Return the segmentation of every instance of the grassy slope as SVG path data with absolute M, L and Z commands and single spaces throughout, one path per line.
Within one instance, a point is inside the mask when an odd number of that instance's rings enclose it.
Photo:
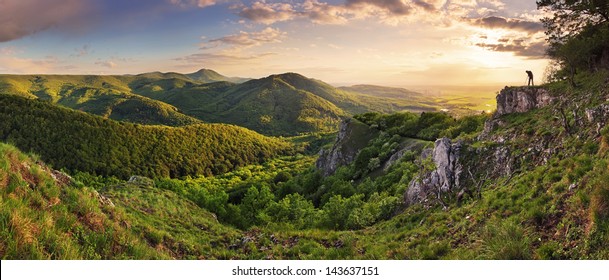
M 458 203 L 452 201 L 445 210 L 440 207 L 425 208 L 421 206 L 410 207 L 389 220 L 358 231 L 296 230 L 281 230 L 260 235 L 258 243 L 264 244 L 273 232 L 275 238 L 300 240 L 287 250 L 279 250 L 268 253 L 283 258 L 318 259 L 602 259 L 609 259 L 609 251 L 606 246 L 609 239 L 609 129 L 605 128 L 599 137 L 593 124 L 585 123 L 575 126 L 576 119 L 570 114 L 571 130 L 568 134 L 559 118 L 554 118 L 561 107 L 568 112 L 576 109 L 582 116 L 584 109 L 607 103 L 606 98 L 609 94 L 606 74 L 593 77 L 582 77 L 580 88 L 571 90 L 565 83 L 547 85 L 555 95 L 565 97 L 570 103 L 558 104 L 521 114 L 510 114 L 500 118 L 504 123 L 489 136 L 507 139 L 503 145 L 509 148 L 518 162 L 518 169 L 514 174 L 486 181 L 478 198 L 476 194 Z M 553 151 L 545 161 L 543 154 L 530 153 L 532 146 Z M 479 148 L 491 147 L 497 144 L 486 141 L 475 141 L 469 144 Z M 473 170 L 477 174 L 482 175 L 487 167 L 482 166 L 481 170 Z
M 126 247 L 117 246 L 118 257 L 151 258 L 173 256 L 187 258 L 203 255 L 215 257 L 301 259 L 429 259 L 443 258 L 478 259 L 608 259 L 609 255 L 606 245 L 609 239 L 609 190 L 606 183 L 609 179 L 609 130 L 605 129 L 599 136 L 590 124 L 572 126 L 571 134 L 566 132 L 559 118 L 555 118 L 558 105 L 548 107 L 521 114 L 513 114 L 500 117 L 504 124 L 492 132 L 491 136 L 501 136 L 516 158 L 521 159 L 518 172 L 511 176 L 495 178 L 485 184 L 480 198 L 470 197 L 460 203 L 452 202 L 447 209 L 415 207 L 408 208 L 391 219 L 358 231 L 288 230 L 280 227 L 260 229 L 255 227 L 245 232 L 237 232 L 209 222 L 219 235 L 203 236 L 219 247 L 197 247 L 189 249 L 174 245 L 175 236 L 196 230 L 195 221 L 163 223 L 182 219 L 170 215 L 176 212 L 170 202 L 180 200 L 173 193 L 160 191 L 145 185 L 134 185 L 126 183 L 110 184 L 99 192 L 115 201 L 116 209 L 125 208 L 121 217 L 129 222 L 134 231 L 114 234 L 133 241 Z M 48 212 L 25 210 L 55 201 L 55 195 L 76 209 L 89 202 L 68 197 L 64 199 L 56 194 L 45 194 L 45 188 L 32 188 L 27 185 L 47 185 L 19 179 L 30 177 L 18 169 L 29 160 L 4 144 L 5 158 L 18 158 L 0 162 L 0 183 L 4 182 L 2 201 L 2 218 L 7 238 L 0 251 L 8 258 L 47 258 L 51 254 L 37 251 L 47 247 L 55 254 L 67 254 L 68 258 L 94 258 L 108 256 L 94 246 L 89 251 L 103 253 L 78 253 L 83 241 L 76 241 L 64 249 L 51 238 L 47 239 L 35 228 L 45 229 Z M 568 112 L 574 109 L 582 111 L 603 103 L 609 94 L 604 75 L 585 79 L 580 89 L 569 89 L 562 83 L 547 86 L 556 94 L 565 97 L 572 102 L 560 105 Z M 541 156 L 528 156 L 527 150 L 538 145 L 555 151 L 545 162 Z M 186 215 L 209 220 L 209 213 L 194 209 Z M 39 203 L 17 197 L 24 194 L 43 197 Z M 70 225 L 56 229 L 57 235 L 79 227 Z M 496 144 L 489 142 L 476 142 L 471 144 L 476 147 L 491 147 Z M 160 217 L 167 215 L 170 219 L 151 217 L 146 212 L 153 212 Z M 193 240 L 186 248 L 200 242 L 183 236 L 180 240 Z M 158 201 L 149 197 L 166 197 L 170 201 Z M 155 251 L 150 251 L 145 244 L 155 244 Z M 229 245 L 230 251 L 217 248 Z M 86 219 L 82 228 L 90 227 Z M 165 205 L 157 210 L 153 205 Z M 103 243 L 103 248 L 115 248 Z M 167 248 L 178 248 L 168 253 Z M 576 124 L 571 115 L 569 121 Z
M 226 249 L 240 238 L 239 232 L 218 223 L 210 213 L 168 191 L 157 189 L 141 183 L 118 182 L 98 191 L 78 183 L 74 183 L 20 152 L 14 147 L 0 143 L 0 251 L 0 259 L 167 259 L 173 258 L 188 259 L 199 259 L 244 257 L 240 252 Z

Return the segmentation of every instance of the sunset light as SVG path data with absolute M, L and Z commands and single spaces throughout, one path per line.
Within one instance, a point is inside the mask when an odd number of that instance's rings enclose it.
M 275 73 L 296 72 L 335 84 L 367 83 L 400 86 L 449 84 L 458 85 L 501 85 L 521 82 L 525 68 L 541 75 L 548 61 L 544 57 L 544 35 L 534 1 L 507 0 L 457 1 L 407 1 L 337 0 L 273 1 L 206 0 L 102 1 L 50 0 L 41 5 L 38 1 L 0 1 L 0 73 L 49 73 L 131 74 L 155 71 L 191 72 L 201 68 L 210 68 L 230 76 L 257 78 Z

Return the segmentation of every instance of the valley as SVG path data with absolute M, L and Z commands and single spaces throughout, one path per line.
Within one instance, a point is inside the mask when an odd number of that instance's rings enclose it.
M 69 108 L 69 96 L 40 97 L 33 93 L 0 94 L 0 134 L 2 141 L 0 163 L 1 216 L 7 226 L 1 230 L 0 254 L 9 259 L 439 259 L 605 259 L 609 254 L 603 245 L 607 238 L 606 129 L 597 129 L 607 122 L 605 96 L 609 96 L 605 72 L 581 76 L 582 86 L 574 91 L 561 81 L 539 87 L 511 87 L 500 91 L 495 114 L 479 113 L 456 117 L 437 111 L 364 112 L 358 100 L 379 96 L 380 103 L 392 98 L 408 98 L 418 109 L 433 105 L 420 94 L 400 89 L 360 86 L 339 89 L 354 95 L 330 95 L 325 84 L 291 73 L 238 84 L 215 82 L 180 90 L 144 91 L 144 84 L 134 96 L 156 101 L 195 121 L 170 125 L 148 125 Z M 210 123 L 196 118 L 196 107 L 177 107 L 189 90 L 204 87 L 230 89 L 225 97 L 218 89 L 215 106 L 238 106 L 279 99 L 282 93 L 311 99 L 311 106 L 325 110 L 338 132 L 322 125 L 307 133 L 289 137 L 269 137 L 239 126 Z M 268 99 L 250 99 L 248 89 L 267 88 Z M 94 104 L 101 104 L 98 90 L 89 96 Z M 149 108 L 147 116 L 165 115 Z M 561 120 L 559 111 L 574 112 Z M 574 103 L 561 102 L 561 96 L 568 96 Z M 294 104 L 288 101 L 277 106 L 288 108 Z M 119 88 L 119 81 L 108 87 Z

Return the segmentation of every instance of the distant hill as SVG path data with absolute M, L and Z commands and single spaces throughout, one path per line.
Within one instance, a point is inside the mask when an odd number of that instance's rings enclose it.
M 289 144 L 279 140 L 263 136 L 253 131 L 232 125 L 218 124 L 200 124 L 178 127 L 156 126 L 146 126 L 109 120 L 70 109 L 55 106 L 47 102 L 12 95 L 0 94 L 0 141 L 5 141 L 13 144 L 22 150 L 40 155 L 43 160 L 57 168 L 89 172 L 94 174 L 127 178 L 132 175 L 140 175 L 152 177 L 173 177 L 221 174 L 240 166 L 263 161 L 287 152 L 291 149 Z
M 195 81 L 203 83 L 221 82 L 224 81 L 234 83 L 242 83 L 250 80 L 246 78 L 234 77 L 227 77 L 220 74 L 212 70 L 208 69 L 202 69 L 194 73 L 186 74 L 186 76 Z
M 311 79 L 296 73 L 286 73 L 248 81 L 242 84 L 216 83 L 169 89 L 165 91 L 138 91 L 139 94 L 171 104 L 186 114 L 208 122 L 221 122 L 239 125 L 270 135 L 291 135 L 304 132 L 335 130 L 339 121 L 344 117 L 372 111 L 379 112 L 391 112 L 407 110 L 419 112 L 436 110 L 432 102 L 423 102 L 424 95 L 401 89 L 418 99 L 406 97 L 399 98 L 394 95 L 387 97 L 373 95 L 383 89 L 388 92 L 398 89 L 375 87 L 375 91 L 367 93 L 336 88 L 319 80 Z
M 437 106 L 431 101 L 425 101 L 421 94 L 403 89 L 389 88 L 374 86 L 359 86 L 336 88 L 326 83 L 294 73 L 274 75 L 259 79 L 229 78 L 207 68 L 189 74 L 153 72 L 136 75 L 97 76 L 93 75 L 0 75 L 0 93 L 21 95 L 30 98 L 39 98 L 53 103 L 115 120 L 144 124 L 155 124 L 178 126 L 207 122 L 235 124 L 269 135 L 293 135 L 310 132 L 334 131 L 342 118 L 371 111 L 386 113 L 406 110 L 419 112 L 436 110 Z
M 365 95 L 371 95 L 379 97 L 394 98 L 408 98 L 419 99 L 425 96 L 421 93 L 402 88 L 391 87 L 387 87 L 374 85 L 367 85 L 363 84 L 361 85 L 355 85 L 347 87 L 339 87 L 338 89 L 350 92 L 357 93 Z
M 162 102 L 131 93 L 130 87 L 144 80 L 158 81 L 145 75 L 139 77 L 125 76 L 99 76 L 77 75 L 0 75 L 0 93 L 13 94 L 31 98 L 37 98 L 49 101 L 53 103 L 115 120 L 146 124 L 158 124 L 176 126 L 201 123 L 198 119 L 180 113 L 177 108 Z M 178 80 L 184 83 L 189 83 L 183 80 Z

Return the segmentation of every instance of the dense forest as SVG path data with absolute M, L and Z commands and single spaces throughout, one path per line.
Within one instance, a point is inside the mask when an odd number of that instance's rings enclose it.
M 201 124 L 178 127 L 156 126 L 147 126 L 114 121 L 72 110 L 55 106 L 48 102 L 1 94 L 0 99 L 0 140 L 14 144 L 21 149 L 39 154 L 44 161 L 58 168 L 88 172 L 94 174 L 127 178 L 132 175 L 155 177 L 175 177 L 219 174 L 247 164 L 261 162 L 280 154 L 289 152 L 291 148 L 285 142 L 260 135 L 252 131 L 232 125 L 214 124 Z

